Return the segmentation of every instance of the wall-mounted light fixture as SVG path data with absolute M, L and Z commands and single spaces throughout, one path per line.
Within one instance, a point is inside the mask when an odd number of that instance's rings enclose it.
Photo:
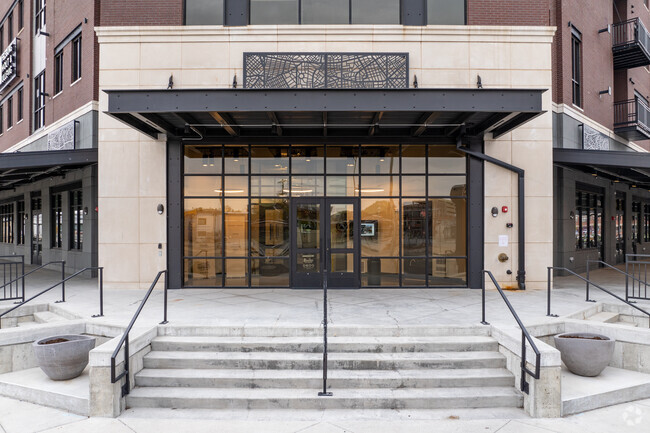
M 158 204 L 157 209 L 157 213 L 160 215 L 162 215 L 164 211 L 164 205 L 162 204 Z
M 575 213 L 574 211 L 570 211 L 569 216 L 570 219 L 573 220 L 575 219 Z
M 607 27 L 603 28 L 598 30 L 598 34 L 605 33 L 605 32 L 610 33 L 611 33 L 611 25 L 609 24 L 608 23 Z
M 599 91 L 599 97 L 606 94 L 609 95 L 613 94 L 612 93 L 612 91 L 611 86 L 604 90 Z
M 89 209 L 88 211 L 88 207 L 84 207 L 83 209 L 83 213 L 84 215 L 88 215 Z
M 498 216 L 498 212 L 499 212 L 497 207 L 492 207 L 491 212 L 492 217 L 496 217 Z

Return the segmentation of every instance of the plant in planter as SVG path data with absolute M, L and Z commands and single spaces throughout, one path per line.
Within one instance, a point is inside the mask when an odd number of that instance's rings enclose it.
M 89 351 L 95 347 L 95 337 L 80 335 L 63 335 L 49 337 L 35 341 L 32 346 L 39 366 L 51 380 L 67 380 L 80 376 L 88 363 Z
M 611 361 L 613 354 L 615 341 L 604 335 L 589 333 L 565 333 L 554 336 L 555 347 L 560 351 L 562 360 L 568 369 L 573 373 L 577 375 L 591 377 L 599 375 Z

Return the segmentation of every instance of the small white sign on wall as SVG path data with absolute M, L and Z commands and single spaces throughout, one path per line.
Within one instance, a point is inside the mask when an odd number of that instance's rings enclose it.
M 507 247 L 508 245 L 508 235 L 499 235 L 498 237 L 498 241 L 499 247 Z

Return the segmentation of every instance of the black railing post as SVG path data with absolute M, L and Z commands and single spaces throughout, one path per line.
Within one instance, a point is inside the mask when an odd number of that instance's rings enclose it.
M 126 336 L 124 348 L 125 359 L 124 361 L 125 383 L 122 389 L 122 396 L 127 395 L 130 391 L 129 365 L 129 338 L 128 333 Z
M 590 289 L 590 280 L 589 276 L 590 266 L 590 262 L 588 259 L 586 265 L 587 266 L 586 271 L 586 281 L 586 302 L 596 302 L 595 300 L 591 300 L 589 295 Z
M 61 284 L 62 292 L 62 296 L 60 301 L 58 302 L 65 302 L 65 261 L 62 261 L 61 264 L 61 274 L 62 272 L 61 278 L 62 282 Z
M 24 256 L 21 256 L 22 260 L 22 266 L 21 264 L 22 270 L 22 274 L 21 272 L 22 278 L 22 302 L 26 301 L 25 300 L 25 276 L 24 278 L 25 273 L 25 269 Z
M 482 287 L 482 319 L 481 324 L 485 325 L 489 325 L 489 322 L 486 321 L 486 290 L 485 275 L 485 271 L 483 271 L 482 273 L 481 271 Z
M 552 314 L 551 311 L 551 288 L 552 282 L 551 284 L 552 272 L 553 267 L 547 267 L 547 316 L 550 317 L 558 317 L 558 315 Z
M 323 310 L 323 324 L 324 328 L 323 333 L 323 378 L 323 391 L 318 393 L 318 396 L 332 396 L 333 393 L 327 391 L 327 374 L 328 352 L 327 342 L 328 330 L 327 305 L 327 270 L 325 267 L 323 270 L 323 303 L 324 301 Z
M 163 321 L 159 323 L 162 324 L 167 324 L 168 322 L 167 317 L 167 313 L 168 293 L 168 284 L 167 271 L 165 271 L 164 274 L 164 314 Z
M 626 274 L 625 289 L 625 300 L 629 302 L 629 269 L 627 257 L 626 255 L 625 270 Z
M 522 328 L 522 338 L 521 361 L 521 384 L 520 382 L 521 391 L 529 395 L 529 384 L 526 380 L 526 337 L 525 333 Z
M 99 267 L 99 287 L 100 307 L 100 311 L 98 315 L 94 315 L 91 317 L 102 317 L 104 316 L 103 311 L 103 267 Z

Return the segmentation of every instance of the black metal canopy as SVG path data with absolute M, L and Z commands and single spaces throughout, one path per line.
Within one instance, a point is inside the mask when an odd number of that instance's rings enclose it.
M 554 164 L 574 169 L 597 176 L 606 178 L 612 181 L 623 182 L 643 188 L 650 189 L 650 153 L 638 152 L 603 151 L 574 149 L 563 149 L 555 148 L 553 152 Z
M 147 135 L 156 138 L 160 133 L 190 141 L 212 141 L 226 138 L 269 137 L 275 136 L 292 137 L 425 137 L 433 141 L 454 139 L 463 126 L 468 135 L 480 135 L 491 131 L 495 137 L 503 135 L 542 113 L 542 89 L 333 89 L 329 90 L 303 89 L 193 89 L 189 90 L 106 90 L 109 97 L 108 113 Z
M 32 182 L 51 176 L 56 176 L 93 164 L 97 163 L 97 149 L 79 149 L 77 150 L 48 151 L 5 153 L 0 153 L 0 190 L 12 189 L 18 186 Z

